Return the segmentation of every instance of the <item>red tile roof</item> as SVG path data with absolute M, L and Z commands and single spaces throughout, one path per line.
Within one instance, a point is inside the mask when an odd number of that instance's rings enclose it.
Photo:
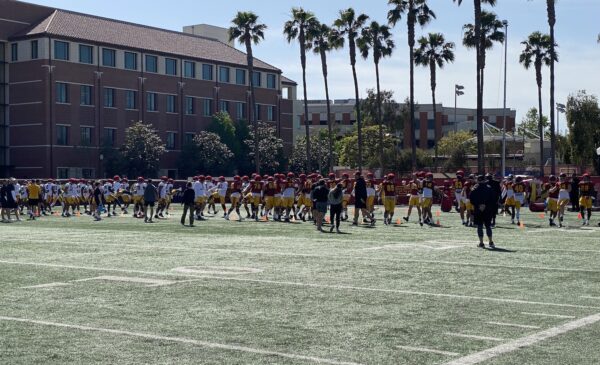
M 289 84 L 296 85 L 298 84 L 294 81 L 282 75 L 281 77 L 281 81 L 284 83 Z
M 213 39 L 131 23 L 57 9 L 54 13 L 29 29 L 15 36 L 14 38 L 42 35 L 47 35 L 100 43 L 153 52 L 163 53 L 242 66 L 246 66 L 246 54 L 228 45 Z M 280 69 L 255 58 L 254 66 L 261 69 L 280 72 Z

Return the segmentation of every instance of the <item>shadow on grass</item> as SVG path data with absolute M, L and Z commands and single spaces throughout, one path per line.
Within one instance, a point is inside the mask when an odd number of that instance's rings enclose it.
M 518 252 L 513 250 L 496 247 L 495 249 L 492 249 L 488 247 L 485 249 L 488 251 L 500 253 L 513 253 Z

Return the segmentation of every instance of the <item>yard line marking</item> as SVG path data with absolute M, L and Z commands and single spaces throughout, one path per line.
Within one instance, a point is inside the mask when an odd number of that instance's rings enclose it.
M 495 337 L 481 336 L 465 334 L 457 333 L 446 332 L 445 335 L 464 338 L 480 340 L 489 341 L 495 341 L 497 342 L 504 341 L 504 339 Z
M 588 299 L 600 300 L 600 297 L 588 296 L 581 296 L 581 298 Z
M 71 285 L 70 283 L 58 282 L 54 282 L 52 283 L 42 284 L 30 286 L 21 287 L 21 289 L 32 289 L 45 288 L 49 288 L 67 286 Z
M 129 282 L 132 283 L 146 284 L 147 287 L 161 286 L 170 285 L 177 283 L 177 281 L 169 280 L 165 280 L 144 278 L 123 276 L 98 276 L 98 277 L 76 280 L 73 282 L 78 282 L 97 281 L 95 280 L 104 281 Z
M 502 326 L 519 328 L 530 329 L 540 329 L 540 327 L 539 326 L 525 325 L 511 323 L 497 322 L 485 322 L 488 324 Z
M 203 266 L 186 266 L 172 269 L 172 271 L 177 272 L 189 274 L 195 274 L 204 275 L 208 274 L 217 275 L 238 275 L 259 273 L 264 270 L 254 268 L 238 267 L 225 267 Z
M 517 339 L 511 341 L 473 354 L 462 357 L 446 363 L 443 365 L 474 365 L 513 351 L 533 345 L 540 342 L 583 327 L 597 323 L 600 319 L 600 313 L 592 315 L 539 332 Z
M 566 319 L 573 319 L 577 317 L 575 316 L 563 315 L 553 314 L 539 313 L 521 312 L 521 314 L 529 315 L 533 316 L 548 317 Z
M 470 300 L 474 300 L 516 304 L 539 305 L 557 307 L 585 309 L 600 309 L 600 307 L 571 304 L 540 302 L 516 299 L 494 298 L 452 294 L 422 292 L 406 290 L 375 288 L 325 284 L 282 281 L 233 277 L 205 276 L 180 273 L 181 274 L 166 272 L 153 272 L 137 270 L 92 267 L 28 262 L 20 262 L 0 260 L 0 264 L 31 266 L 61 268 L 94 271 L 102 271 L 132 273 L 140 273 L 158 276 L 164 276 L 187 277 L 201 279 L 212 280 L 233 281 L 290 286 L 308 287 L 326 289 L 376 292 L 391 293 L 420 296 L 426 296 Z
M 448 356 L 460 356 L 460 354 L 453 352 L 442 351 L 438 350 L 419 347 L 405 346 L 396 346 L 397 348 L 409 351 L 422 352 L 430 353 Z
M 179 337 L 173 337 L 137 332 L 122 330 L 94 327 L 69 324 L 11 317 L 4 316 L 0 316 L 0 321 L 9 321 L 63 328 L 74 329 L 84 331 L 106 333 L 135 337 L 159 341 L 176 342 L 210 348 L 250 353 L 269 356 L 275 356 L 292 359 L 310 361 L 312 362 L 336 365 L 361 365 L 357 363 L 341 361 L 317 357 L 294 354 L 260 349 L 243 346 L 223 344 L 185 338 Z

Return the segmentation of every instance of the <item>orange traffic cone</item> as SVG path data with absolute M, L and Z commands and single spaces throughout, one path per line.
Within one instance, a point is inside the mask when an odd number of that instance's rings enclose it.
M 328 225 L 330 223 L 330 219 L 331 218 L 327 217 L 326 216 L 325 221 Z
M 544 213 L 540 213 L 539 216 L 540 219 L 545 219 L 545 214 Z
M 436 211 L 436 217 L 440 217 L 441 216 L 441 212 L 440 211 Z
M 519 227 L 522 229 L 526 228 L 525 227 L 524 223 L 522 222 L 521 222 Z
M 440 222 L 439 218 L 436 222 L 436 225 L 439 226 L 441 225 Z
M 578 213 L 578 220 L 582 220 L 583 218 L 581 213 Z
M 402 220 L 401 219 L 397 219 L 396 223 L 397 225 L 401 225 L 402 224 Z

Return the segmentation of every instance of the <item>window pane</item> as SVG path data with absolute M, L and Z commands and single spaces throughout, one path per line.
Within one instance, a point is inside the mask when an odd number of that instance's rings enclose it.
M 254 112 L 255 116 L 255 120 L 260 121 L 261 119 L 261 105 L 257 104 L 255 104 Z
M 69 43 L 60 41 L 55 41 L 54 44 L 54 58 L 58 60 L 69 60 Z
M 190 78 L 194 78 L 196 77 L 195 70 L 195 64 L 194 62 L 186 61 L 184 63 L 184 77 Z
M 267 77 L 267 88 L 274 89 L 276 89 L 276 75 L 272 74 L 268 74 Z
M 156 56 L 146 55 L 145 59 L 146 65 L 146 71 L 148 72 L 157 73 L 158 71 L 158 60 Z
M 246 103 L 240 102 L 238 102 L 236 106 L 237 111 L 236 115 L 238 120 L 242 120 L 246 119 Z
M 137 54 L 135 53 L 129 52 L 125 52 L 124 57 L 124 63 L 125 69 L 132 70 L 137 70 Z
M 80 144 L 84 146 L 88 146 L 91 145 L 92 141 L 92 129 L 88 127 L 81 127 L 81 131 Z
M 87 85 L 81 85 L 80 88 L 80 104 L 88 106 L 92 105 L 92 87 Z
M 246 70 L 240 69 L 236 69 L 236 84 L 241 85 L 245 85 L 246 83 Z
M 267 120 L 270 121 L 275 121 L 275 107 L 273 106 L 268 106 L 267 111 Z
M 105 47 L 102 51 L 103 59 L 103 66 L 111 67 L 115 67 L 116 65 L 116 51 L 111 49 L 105 49 Z
M 132 90 L 127 90 L 126 93 L 126 108 L 129 109 L 136 109 L 137 107 L 137 92 Z
M 107 107 L 115 107 L 115 89 L 111 88 L 105 88 L 104 91 L 104 106 Z
M 253 85 L 257 87 L 260 87 L 261 85 L 261 73 L 259 72 L 253 72 Z
M 150 111 L 156 111 L 157 109 L 157 94 L 152 92 L 148 92 L 147 95 L 147 110 Z
M 219 111 L 228 113 L 229 111 L 229 105 L 228 101 L 223 101 L 222 99 L 219 103 Z
M 169 58 L 166 58 L 165 61 L 165 73 L 168 75 L 177 75 L 177 60 Z
M 69 103 L 69 98 L 68 85 L 64 83 L 57 83 L 56 86 L 56 101 L 59 103 Z
M 229 68 L 227 67 L 220 67 L 219 70 L 219 82 L 228 83 L 229 83 L 230 78 L 229 75 Z
M 185 112 L 186 115 L 193 115 L 195 114 L 194 103 L 194 98 L 192 97 L 186 97 L 185 102 L 186 107 Z
M 213 67 L 212 65 L 204 64 L 202 66 L 202 79 L 205 80 L 209 80 L 209 81 L 213 80 Z
M 11 61 L 16 62 L 14 61 L 18 61 L 18 45 L 17 43 L 13 43 L 12 45 L 11 43 Z
M 32 42 L 31 40 L 31 59 L 38 59 L 38 42 L 37 40 L 33 40 Z
M 79 45 L 79 61 L 80 63 L 93 64 L 93 47 L 85 45 Z
M 169 113 L 176 113 L 177 111 L 177 106 L 176 108 L 177 101 L 177 97 L 174 95 L 167 95 L 167 106 L 166 111 Z
M 67 145 L 68 143 L 68 127 L 66 126 L 57 126 L 57 145 Z
M 104 139 L 103 141 L 104 145 L 109 146 L 114 146 L 115 144 L 115 142 L 116 130 L 112 128 L 105 128 L 104 131 Z
M 203 116 L 207 117 L 212 116 L 212 99 L 202 99 L 203 101 Z
M 166 148 L 170 150 L 171 150 L 175 149 L 176 145 L 176 133 L 172 132 L 168 132 L 167 135 Z

